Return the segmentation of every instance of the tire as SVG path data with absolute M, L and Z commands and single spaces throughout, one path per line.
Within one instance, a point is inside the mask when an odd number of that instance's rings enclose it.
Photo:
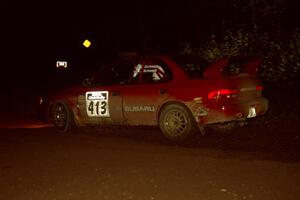
M 173 104 L 166 106 L 161 112 L 159 118 L 159 126 L 164 136 L 168 139 L 172 141 L 178 142 L 186 140 L 191 137 L 196 133 L 197 129 L 196 123 L 193 116 L 192 115 L 186 108 L 178 104 Z
M 53 106 L 51 110 L 51 120 L 53 123 L 54 127 L 64 132 L 66 132 L 74 128 L 74 119 L 72 111 L 70 109 L 66 103 L 62 102 L 56 102 Z

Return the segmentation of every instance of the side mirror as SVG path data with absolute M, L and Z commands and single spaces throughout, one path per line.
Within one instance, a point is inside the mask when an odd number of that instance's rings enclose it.
M 87 87 L 91 86 L 91 82 L 90 78 L 86 78 L 82 81 L 82 85 L 86 87 Z

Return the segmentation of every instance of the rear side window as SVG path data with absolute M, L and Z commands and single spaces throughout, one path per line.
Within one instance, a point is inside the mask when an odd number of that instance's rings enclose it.
M 189 77 L 190 78 L 203 78 L 204 72 L 206 69 L 210 64 L 211 63 L 197 56 L 185 55 L 180 55 L 178 56 L 173 56 L 172 59 L 174 61 L 182 68 Z
M 172 79 L 170 71 L 165 64 L 161 61 L 157 59 L 145 59 L 143 60 L 139 60 L 136 64 L 135 66 L 131 77 L 133 81 L 131 82 L 148 83 L 156 83 L 167 82 Z

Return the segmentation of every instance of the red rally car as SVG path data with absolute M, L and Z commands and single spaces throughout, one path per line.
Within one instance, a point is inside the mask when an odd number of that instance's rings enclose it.
M 248 59 L 237 57 L 220 59 L 212 63 L 208 63 L 192 56 L 151 56 L 149 57 L 131 57 L 123 58 L 102 68 L 83 84 L 51 94 L 41 102 L 41 111 L 48 121 L 53 122 L 54 126 L 64 131 L 70 130 L 71 128 L 89 125 L 121 125 L 144 126 L 158 126 L 165 137 L 174 141 L 184 140 L 196 133 L 203 131 L 205 127 L 210 126 L 221 129 L 226 128 L 265 114 L 268 109 L 268 100 L 262 96 L 262 84 L 256 75 L 260 63 L 260 59 Z

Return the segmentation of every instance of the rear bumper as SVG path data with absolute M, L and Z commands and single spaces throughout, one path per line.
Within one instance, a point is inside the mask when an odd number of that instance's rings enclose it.
M 248 119 L 249 118 L 253 118 L 264 115 L 267 112 L 268 108 L 268 101 L 266 98 L 260 97 L 253 100 L 248 101 L 244 102 L 240 102 L 235 104 L 218 104 L 208 108 L 206 108 L 207 114 L 205 115 L 198 115 L 198 117 L 196 113 L 196 121 L 200 124 L 211 124 L 228 122 L 233 121 L 244 121 Z

